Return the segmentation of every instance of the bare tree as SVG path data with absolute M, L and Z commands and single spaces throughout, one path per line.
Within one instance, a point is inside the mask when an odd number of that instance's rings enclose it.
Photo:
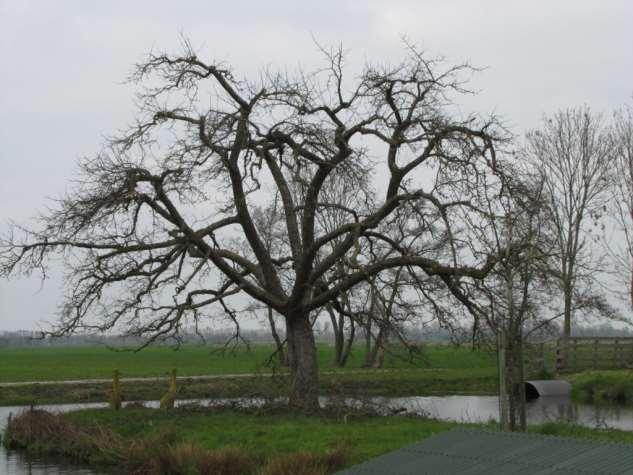
M 543 200 L 544 178 L 542 174 L 513 164 L 511 176 L 505 185 L 513 190 L 506 199 L 489 203 L 489 224 L 481 227 L 481 223 L 469 223 L 480 230 L 480 240 L 488 243 L 491 252 L 520 247 L 522 252 L 509 256 L 498 265 L 486 280 L 475 283 L 472 292 L 478 296 L 473 298 L 473 316 L 483 322 L 483 326 L 494 335 L 498 354 L 500 421 L 503 430 L 526 430 L 523 347 L 530 333 L 550 323 L 553 319 L 547 312 L 547 303 L 553 296 L 551 263 L 556 247 L 547 223 L 550 219 L 546 204 Z
M 556 241 L 558 264 L 554 270 L 559 283 L 563 299 L 563 333 L 565 337 L 570 337 L 575 299 L 580 297 L 582 285 L 594 279 L 598 267 L 587 238 L 587 226 L 596 222 L 604 213 L 613 165 L 613 152 L 609 131 L 604 125 L 601 116 L 595 114 L 587 107 L 559 111 L 551 117 L 545 117 L 541 128 L 528 133 L 525 151 L 528 159 L 536 169 L 541 170 L 544 178 L 544 192 L 550 208 L 551 222 Z
M 283 213 L 281 210 L 279 193 L 274 191 L 272 201 L 267 209 L 253 213 L 253 220 L 262 237 L 265 247 L 273 254 L 280 255 L 284 253 L 284 248 Z M 272 336 L 276 346 L 276 354 L 278 363 L 282 366 L 288 366 L 288 361 L 286 347 L 286 340 L 282 338 L 278 330 L 273 307 L 269 305 L 266 308 L 266 315 Z
M 495 177 L 495 146 L 504 137 L 495 120 L 456 116 L 453 97 L 465 92 L 461 74 L 471 70 L 465 65 L 445 67 L 442 61 L 427 58 L 410 46 L 405 60 L 396 65 L 368 65 L 351 81 L 344 80 L 344 59 L 341 50 L 327 51 L 327 66 L 313 73 L 300 72 L 294 77 L 265 70 L 257 80 L 238 79 L 224 63 L 202 61 L 186 44 L 183 55 L 152 54 L 136 68 L 133 78 L 140 86 L 138 122 L 128 131 L 111 139 L 102 154 L 81 161 L 75 189 L 62 199 L 31 228 L 13 226 L 0 243 L 0 275 L 46 271 L 52 256 L 61 255 L 67 267 L 66 299 L 54 335 L 83 329 L 104 331 L 120 327 L 151 342 L 177 332 L 209 315 L 208 308 L 219 306 L 237 326 L 241 317 L 231 307 L 231 298 L 240 293 L 271 308 L 285 319 L 290 373 L 289 404 L 308 410 L 318 406 L 319 378 L 311 315 L 371 276 L 403 265 L 442 284 L 454 294 L 465 281 L 483 279 L 504 255 L 462 253 L 457 245 L 449 256 L 435 259 L 415 249 L 404 248 L 377 229 L 399 209 L 424 209 L 442 219 L 444 230 L 427 229 L 424 244 L 431 248 L 438 239 L 453 239 L 460 231 L 455 225 L 456 209 L 467 208 L 476 213 L 482 176 Z M 376 183 L 357 183 L 375 196 L 375 204 L 367 210 L 345 210 L 350 218 L 331 232 L 323 232 L 317 219 L 328 207 L 341 205 L 322 200 L 335 175 L 352 172 L 360 167 L 374 169 Z M 267 245 L 254 217 L 271 199 L 271 191 L 279 197 L 283 218 L 278 226 L 287 244 L 282 248 Z M 342 275 L 334 269 L 342 259 L 350 259 L 357 248 L 382 243 L 394 251 L 386 257 L 369 253 L 356 261 L 353 269 Z M 300 179 L 305 186 L 293 186 Z
M 382 367 L 386 350 L 390 340 L 395 340 L 400 346 L 409 350 L 409 356 L 413 358 L 419 350 L 418 346 L 410 343 L 403 329 L 409 324 L 427 319 L 437 321 L 441 324 L 447 324 L 447 313 L 438 311 L 437 301 L 441 300 L 443 304 L 454 307 L 455 302 L 439 289 L 445 285 L 436 279 L 422 276 L 408 265 L 384 271 L 368 280 L 367 285 L 359 287 L 358 292 L 364 293 L 363 306 L 359 311 L 365 334 L 365 354 L 364 367 Z M 450 259 L 450 249 L 448 236 L 443 237 L 437 222 L 442 222 L 442 217 L 435 213 L 430 213 L 422 207 L 410 208 L 404 207 L 380 228 L 380 232 L 399 244 L 401 251 L 438 260 L 443 258 Z M 389 258 L 394 252 L 392 247 L 376 243 L 369 251 L 380 259 Z M 438 233 L 431 246 L 425 240 L 429 233 Z
M 612 189 L 613 197 L 611 208 L 621 233 L 618 237 L 620 242 L 616 250 L 611 246 L 612 253 L 615 258 L 618 274 L 624 276 L 628 290 L 628 298 L 629 304 L 633 309 L 633 109 L 628 107 L 616 112 L 614 119 L 613 134 L 613 142 L 616 153 L 614 181 L 614 185 Z
M 332 175 L 327 187 L 322 190 L 321 195 L 322 202 L 330 204 L 316 217 L 318 227 L 326 234 L 334 232 L 347 223 L 356 219 L 359 214 L 366 214 L 374 208 L 372 198 L 368 196 L 370 177 L 370 170 L 359 165 L 354 169 Z M 352 308 L 354 301 L 363 296 L 356 296 L 361 286 L 357 286 L 340 293 L 338 297 L 325 305 L 325 309 L 330 319 L 334 336 L 334 346 L 335 350 L 334 364 L 344 368 L 351 353 L 356 334 L 356 329 L 359 316 L 356 309 Z M 355 263 L 361 250 L 360 243 L 356 243 L 354 250 L 349 258 L 339 259 L 326 275 L 322 282 L 336 278 L 332 273 L 343 276 L 357 269 Z M 342 243 L 345 236 L 339 236 L 326 245 L 317 256 L 317 262 L 331 254 Z

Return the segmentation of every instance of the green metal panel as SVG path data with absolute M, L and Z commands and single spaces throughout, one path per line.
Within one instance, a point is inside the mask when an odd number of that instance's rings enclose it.
M 633 444 L 618 443 L 521 433 L 509 433 L 472 429 L 460 428 L 444 432 L 418 443 L 378 457 L 339 473 L 343 475 L 364 474 L 414 475 L 427 474 L 437 475 L 446 474 L 460 474 L 469 475 L 492 474 L 496 475 L 513 474 L 633 474 Z

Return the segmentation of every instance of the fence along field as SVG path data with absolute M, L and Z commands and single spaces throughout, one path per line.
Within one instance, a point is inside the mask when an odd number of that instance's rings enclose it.
M 592 370 L 633 369 L 633 337 L 572 337 L 566 340 L 561 338 L 547 342 L 527 345 L 525 353 L 525 362 L 529 372 L 534 373 L 545 371 L 553 373 L 566 373 Z

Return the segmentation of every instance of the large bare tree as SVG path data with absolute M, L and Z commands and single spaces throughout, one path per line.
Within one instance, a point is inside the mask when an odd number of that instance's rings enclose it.
M 587 107 L 563 110 L 543 119 L 542 127 L 527 133 L 526 157 L 536 169 L 541 171 L 544 178 L 544 193 L 550 209 L 551 224 L 556 241 L 558 264 L 554 270 L 560 286 L 563 302 L 563 336 L 570 337 L 573 313 L 576 299 L 586 299 L 582 294 L 582 286 L 594 279 L 599 266 L 595 258 L 588 232 L 588 227 L 598 221 L 604 212 L 614 164 L 613 160 L 614 154 L 609 131 L 600 115 L 595 114 Z
M 54 255 L 61 256 L 67 267 L 66 297 L 55 333 L 120 328 L 151 341 L 176 333 L 209 314 L 209 308 L 220 306 L 236 323 L 240 316 L 231 309 L 231 298 L 240 293 L 274 310 L 285 319 L 290 373 L 289 403 L 307 410 L 318 406 L 319 381 L 311 315 L 355 286 L 384 271 L 405 266 L 457 293 L 462 281 L 484 278 L 503 256 L 462 251 L 457 245 L 446 255 L 433 258 L 423 251 L 461 234 L 454 209 L 467 208 L 476 214 L 482 176 L 495 177 L 495 147 L 502 133 L 494 120 L 459 115 L 453 101 L 465 91 L 462 78 L 472 70 L 466 65 L 448 66 L 408 46 L 404 61 L 391 65 L 367 65 L 348 81 L 344 76 L 344 58 L 340 50 L 327 51 L 327 66 L 312 73 L 300 72 L 294 76 L 266 71 L 254 80 L 239 79 L 224 63 L 203 61 L 186 45 L 181 55 L 152 54 L 136 68 L 132 78 L 139 86 L 137 124 L 110 140 L 102 153 L 81 161 L 75 188 L 29 228 L 14 226 L 0 243 L 0 276 L 46 270 Z M 379 225 L 399 211 L 420 209 L 438 217 L 444 229 L 428 228 L 420 246 L 404 247 L 380 231 Z M 361 193 L 374 195 L 374 205 L 357 211 L 328 201 L 325 192 L 338 174 L 352 177 L 360 167 L 373 170 L 373 181 L 352 181 Z M 277 198 L 284 218 L 275 222 L 275 232 L 284 236 L 285 246 L 272 246 L 255 218 Z M 319 224 L 319 216 L 332 206 L 342 210 L 348 218 L 326 232 Z M 353 258 L 359 248 L 379 244 L 388 246 L 393 252 Z M 355 260 L 344 274 L 335 270 L 342 259 Z

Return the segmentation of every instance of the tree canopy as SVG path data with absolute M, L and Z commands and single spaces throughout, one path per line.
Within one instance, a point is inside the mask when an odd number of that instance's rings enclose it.
M 80 161 L 75 187 L 30 228 L 15 225 L 0 243 L 0 274 L 45 272 L 52 255 L 61 255 L 67 268 L 66 295 L 55 334 L 90 329 L 124 328 L 128 333 L 152 340 L 177 333 L 219 307 L 239 325 L 239 316 L 231 309 L 230 298 L 240 293 L 275 310 L 285 318 L 291 376 L 290 404 L 309 408 L 318 404 L 318 374 L 310 315 L 329 304 L 339 305 L 343 293 L 380 275 L 400 269 L 434 289 L 468 302 L 461 283 L 484 278 L 507 252 L 490 253 L 485 245 L 478 247 L 463 222 L 464 213 L 485 223 L 491 199 L 504 193 L 499 151 L 508 136 L 495 118 L 461 114 L 455 105 L 460 95 L 469 93 L 463 79 L 473 68 L 428 58 L 413 46 L 407 46 L 404 59 L 396 64 L 367 64 L 358 74 L 347 76 L 342 50 L 324 50 L 326 66 L 313 72 L 299 71 L 295 74 L 265 70 L 255 79 L 240 79 L 225 63 L 202 60 L 187 44 L 181 55 L 152 54 L 136 67 L 131 79 L 139 86 L 137 123 L 109 140 L 102 152 Z M 344 187 L 344 201 L 336 190 Z

